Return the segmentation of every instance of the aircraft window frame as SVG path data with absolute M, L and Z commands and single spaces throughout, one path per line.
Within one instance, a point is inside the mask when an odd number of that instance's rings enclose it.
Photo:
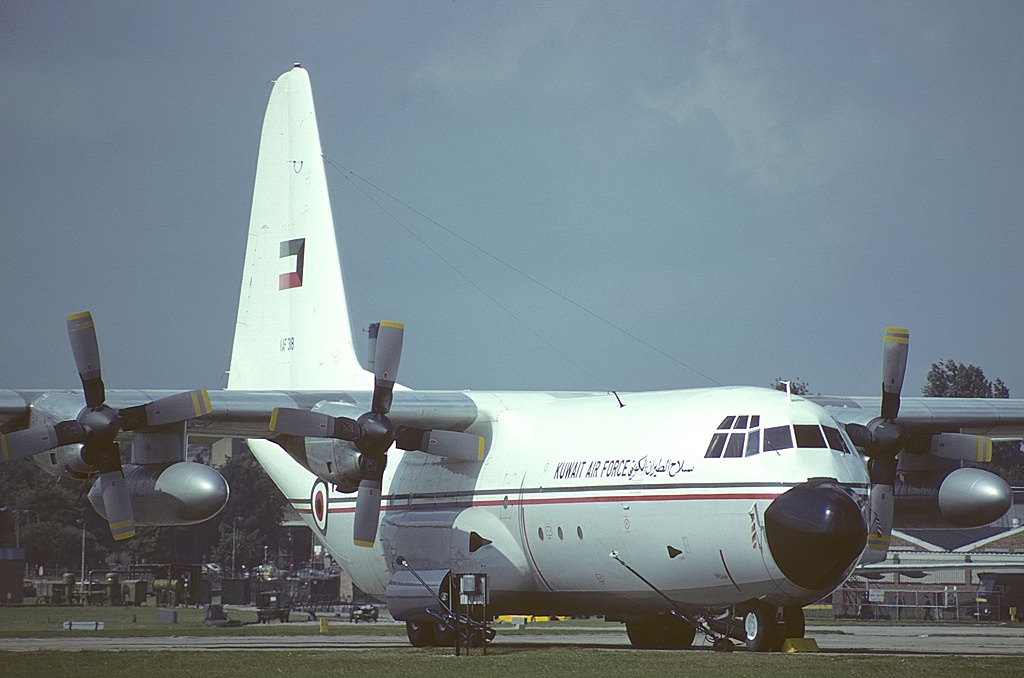
M 828 445 L 820 425 L 816 424 L 794 424 L 793 426 L 795 439 L 797 448 L 802 449 L 827 449 Z
M 750 418 L 749 425 L 750 429 L 759 428 L 760 424 L 760 415 L 751 415 Z
M 847 446 L 842 434 L 838 428 L 823 425 L 822 428 L 824 432 L 827 444 L 830 448 L 845 454 L 849 454 L 850 450 Z
M 728 430 L 732 428 L 732 425 L 736 418 L 735 416 L 726 416 L 722 421 L 718 427 L 718 430 Z
M 728 435 L 727 433 L 717 432 L 713 435 L 704 458 L 720 458 L 724 449 Z
M 748 427 L 748 419 L 749 419 L 747 415 L 737 416 L 732 428 L 735 429 L 739 429 L 746 430 Z
M 769 427 L 763 430 L 763 451 L 768 452 L 772 451 L 779 452 L 785 450 L 794 448 L 794 440 L 792 431 L 790 425 L 781 425 L 783 426 Z M 781 437 L 784 433 L 784 439 Z
M 761 432 L 758 428 L 748 433 L 746 448 L 744 454 L 745 457 L 756 456 L 760 451 L 760 434 Z
M 730 434 L 724 450 L 722 454 L 722 458 L 742 458 L 745 447 L 746 432 L 735 432 Z

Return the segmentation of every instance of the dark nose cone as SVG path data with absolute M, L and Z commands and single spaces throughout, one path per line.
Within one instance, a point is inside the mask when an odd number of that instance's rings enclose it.
M 849 568 L 865 547 L 867 529 L 859 507 L 847 490 L 831 480 L 812 480 L 794 487 L 773 500 L 764 513 L 766 537 L 772 556 L 782 572 L 791 582 L 810 590 L 824 590 L 838 585 L 847 575 Z

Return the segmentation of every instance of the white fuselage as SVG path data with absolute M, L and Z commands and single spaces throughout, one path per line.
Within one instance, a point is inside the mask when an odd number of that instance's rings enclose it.
M 830 416 L 814 404 L 763 388 L 719 388 L 627 394 L 468 393 L 480 412 L 469 431 L 483 436 L 489 446 L 483 463 L 454 463 L 418 452 L 391 451 L 385 476 L 380 528 L 373 548 L 360 548 L 351 543 L 355 496 L 328 491 L 327 513 L 317 522 L 310 496 L 318 479 L 270 442 L 253 440 L 254 452 L 361 590 L 382 597 L 401 556 L 415 569 L 487 574 L 494 612 L 589 614 L 639 611 L 664 605 L 660 595 L 611 556 L 612 551 L 679 606 L 719 607 L 758 597 L 776 605 L 809 603 L 828 591 L 809 591 L 788 581 L 778 568 L 765 540 L 763 515 L 773 498 L 810 478 L 832 478 L 857 493 L 862 509 L 869 480 L 863 459 L 856 453 L 827 448 L 793 448 L 734 457 L 704 458 L 717 428 L 727 417 L 748 417 L 747 435 L 790 424 L 837 426 Z

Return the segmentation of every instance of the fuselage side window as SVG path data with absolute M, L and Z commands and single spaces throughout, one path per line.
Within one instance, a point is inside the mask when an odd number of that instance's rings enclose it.
M 727 430 L 731 428 L 734 420 L 735 420 L 735 416 L 728 416 L 723 419 L 719 426 L 717 430 Z
M 744 415 L 745 416 L 738 416 L 733 426 L 734 429 L 748 429 L 748 416 Z
M 798 424 L 793 427 L 795 432 L 797 447 L 802 448 L 826 448 L 826 443 L 820 427 L 817 425 L 800 425 Z
M 835 428 L 827 426 L 823 426 L 824 433 L 830 448 L 845 453 L 849 453 L 849 449 L 847 447 L 839 430 Z
M 750 428 L 756 428 L 760 426 L 760 419 L 759 415 L 752 415 L 750 418 L 750 422 L 749 424 Z
M 758 454 L 760 450 L 760 430 L 753 430 L 748 435 L 745 456 L 753 456 Z
M 737 432 L 729 435 L 729 439 L 724 452 L 724 457 L 742 457 L 743 453 L 745 438 L 745 433 L 741 432 Z
M 725 444 L 727 438 L 727 434 L 721 433 L 716 433 L 713 437 L 704 458 L 717 458 L 721 457 Z
M 790 427 L 788 426 L 782 426 L 767 428 L 764 432 L 764 452 L 775 451 L 779 451 L 792 448 L 793 442 Z

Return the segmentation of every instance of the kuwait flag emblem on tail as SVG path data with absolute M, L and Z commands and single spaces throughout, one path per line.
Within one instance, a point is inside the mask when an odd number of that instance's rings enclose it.
M 280 242 L 280 258 L 295 257 L 295 262 L 293 270 L 289 272 L 280 274 L 279 279 L 279 290 L 301 287 L 302 283 L 304 260 L 304 254 L 305 238 L 300 238 Z

